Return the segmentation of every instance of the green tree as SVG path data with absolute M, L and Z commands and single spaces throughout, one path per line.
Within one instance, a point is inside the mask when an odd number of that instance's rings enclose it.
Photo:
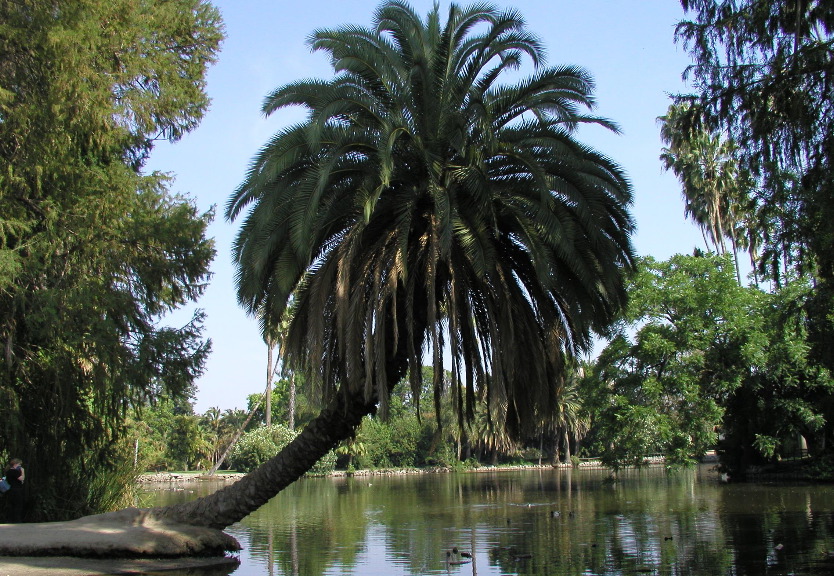
M 205 431 L 200 425 L 198 417 L 192 414 L 180 414 L 174 418 L 174 426 L 168 433 L 168 450 L 177 469 L 187 470 L 208 468 L 213 447 Z
M 302 80 L 276 89 L 263 104 L 266 115 L 295 104 L 308 110 L 307 119 L 278 133 L 256 157 L 246 179 L 228 202 L 226 216 L 244 219 L 234 245 L 239 303 L 267 327 L 290 317 L 282 354 L 290 367 L 306 374 L 328 404 L 280 454 L 221 494 L 158 512 L 160 516 L 222 527 L 240 519 L 304 473 L 328 450 L 351 436 L 365 415 L 387 410 L 391 388 L 409 372 L 413 392 L 419 394 L 422 350 L 431 350 L 436 405 L 443 393 L 442 352 L 452 350 L 452 388 L 463 387 L 455 410 L 467 420 L 473 416 L 477 389 L 483 390 L 499 424 L 516 433 L 535 426 L 534 410 L 551 408 L 555 400 L 552 387 L 536 384 L 553 381 L 563 371 L 566 358 L 590 346 L 591 330 L 605 331 L 625 300 L 623 273 L 632 264 L 631 186 L 616 163 L 576 140 L 576 130 L 583 122 L 613 128 L 611 123 L 583 111 L 593 106 L 591 77 L 577 67 L 544 67 L 544 50 L 516 11 L 500 11 L 488 5 L 450 6 L 445 23 L 437 6 L 423 19 L 402 1 L 388 1 L 376 11 L 373 27 L 350 26 L 313 32 L 311 46 L 329 55 L 336 75 L 331 80 Z M 528 58 L 536 71 L 513 84 L 501 82 Z
M 133 430 L 131 437 L 139 440 L 139 448 L 143 469 L 164 470 L 186 470 L 207 467 L 215 448 L 213 430 L 203 424 L 205 418 L 194 414 L 192 405 L 188 401 L 167 397 L 163 397 L 141 408 L 139 420 L 132 420 Z
M 770 294 L 753 287 L 741 288 L 733 280 L 732 266 L 726 256 L 676 256 L 665 262 L 642 259 L 630 286 L 631 298 L 622 333 L 607 345 L 583 383 L 584 394 L 594 415 L 592 435 L 605 463 L 614 468 L 640 464 L 647 454 L 662 453 L 670 464 L 687 464 L 697 459 L 707 448 L 720 447 L 723 467 L 738 478 L 751 466 L 763 464 L 782 456 L 793 456 L 805 440 L 813 455 L 821 455 L 834 437 L 831 423 L 834 382 L 830 373 L 810 352 L 806 303 L 814 291 L 808 280 L 794 279 Z
M 273 422 L 285 424 L 291 429 L 302 428 L 318 414 L 319 407 L 304 391 L 304 378 L 301 374 L 288 377 L 282 377 L 276 380 L 273 385 L 271 406 Z M 255 414 L 251 420 L 256 423 L 266 423 L 266 403 L 262 402 L 262 394 L 252 394 L 247 396 L 247 407 L 249 411 L 255 409 Z M 288 418 L 293 398 L 292 386 L 294 378 L 297 385 L 301 383 L 301 391 L 295 393 L 295 406 L 292 411 L 294 415 L 293 422 Z
M 622 332 L 603 350 L 583 385 L 594 416 L 594 438 L 604 463 L 616 469 L 629 465 L 639 465 L 648 454 L 663 454 L 670 464 L 687 464 L 696 461 L 706 450 L 715 446 L 726 402 L 741 384 L 751 365 L 758 343 L 751 334 L 756 334 L 755 289 L 738 287 L 732 265 L 727 257 L 677 255 L 662 263 L 647 257 L 641 260 L 631 280 L 629 291 L 631 297 Z
M 739 167 L 754 178 L 758 236 L 762 237 L 762 272 L 778 282 L 793 275 L 790 270 L 813 278 L 817 288 L 808 302 L 809 334 L 816 355 L 834 369 L 834 250 L 834 181 L 830 176 L 834 168 L 834 3 L 799 0 L 681 0 L 690 18 L 679 23 L 675 36 L 689 51 L 694 62 L 685 74 L 694 84 L 694 93 L 678 95 L 675 102 L 688 104 L 687 124 L 721 134 L 736 143 Z
M 217 456 L 214 460 L 213 471 L 222 466 L 225 462 L 221 460 L 233 446 L 233 442 L 238 438 L 242 430 L 254 428 L 256 424 L 250 419 L 248 425 L 246 423 L 250 412 L 240 409 L 226 409 L 221 416 L 219 430 L 219 437 L 217 443 Z
M 210 456 L 212 465 L 216 464 L 221 455 L 222 448 L 220 443 L 221 435 L 222 414 L 219 407 L 211 407 L 200 417 L 200 425 L 206 432 L 206 437 L 211 447 L 210 449 L 211 453 Z
M 491 465 L 498 464 L 500 456 L 512 456 L 517 449 L 517 444 L 506 428 L 494 415 L 494 410 L 490 409 L 487 403 L 483 402 L 478 405 L 471 431 L 471 441 L 479 455 L 479 459 L 483 460 L 489 455 Z
M 752 335 L 747 353 L 750 363 L 739 388 L 728 398 L 723 426 L 724 437 L 721 443 L 724 468 L 736 477 L 742 477 L 751 465 L 759 465 L 784 457 L 797 456 L 805 442 L 812 456 L 823 456 L 834 440 L 834 378 L 812 353 L 808 331 L 809 322 L 806 304 L 815 291 L 813 285 L 805 279 L 794 279 L 772 293 L 760 294 L 755 314 L 757 331 Z
M 205 287 L 215 249 L 204 233 L 212 213 L 199 214 L 190 200 L 169 194 L 166 174 L 142 174 L 142 166 L 157 139 L 174 141 L 196 126 L 207 108 L 204 73 L 215 56 L 222 34 L 219 13 L 204 0 L 174 2 L 1 0 L 0 5 L 0 343 L 0 444 L 27 462 L 27 486 L 31 491 L 29 518 L 65 518 L 102 509 L 89 493 L 90 477 L 103 481 L 124 455 L 112 448 L 124 437 L 126 411 L 162 390 L 185 397 L 209 350 L 201 335 L 201 313 L 181 327 L 165 327 L 158 322 L 165 314 L 198 297 Z

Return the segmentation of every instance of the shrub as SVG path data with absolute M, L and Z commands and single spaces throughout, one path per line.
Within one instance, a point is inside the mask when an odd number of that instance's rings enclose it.
M 231 467 L 243 472 L 250 472 L 275 455 L 295 438 L 299 434 L 280 424 L 275 424 L 270 427 L 262 426 L 250 432 L 245 433 L 236 444 L 229 457 Z M 336 454 L 331 450 L 320 460 L 316 464 L 308 473 L 312 475 L 323 475 L 332 472 L 335 468 Z
M 362 424 L 362 434 L 365 439 L 366 451 L 362 454 L 357 456 L 356 460 L 359 467 L 368 469 L 393 467 L 393 464 L 389 458 L 389 454 L 393 451 L 392 447 L 393 443 L 391 436 L 391 429 L 388 423 L 384 422 L 377 418 L 366 418 Z
M 443 467 L 459 469 L 462 469 L 466 467 L 457 458 L 454 449 L 449 443 L 442 442 L 431 455 L 425 458 L 425 465 L 439 467 Z

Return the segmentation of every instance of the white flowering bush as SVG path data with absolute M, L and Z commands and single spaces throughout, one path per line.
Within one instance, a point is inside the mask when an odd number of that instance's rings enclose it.
M 262 426 L 250 432 L 245 433 L 236 444 L 229 457 L 231 467 L 242 472 L 250 472 L 275 455 L 297 436 L 298 432 L 291 430 L 282 424 L 275 424 L 269 427 Z M 331 450 L 307 473 L 311 475 L 324 475 L 334 471 L 336 462 L 336 454 Z

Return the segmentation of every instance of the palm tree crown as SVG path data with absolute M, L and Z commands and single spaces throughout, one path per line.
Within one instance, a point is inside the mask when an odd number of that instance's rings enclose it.
M 234 245 L 239 302 L 267 327 L 289 318 L 283 349 L 288 362 L 312 376 L 326 396 L 338 390 L 385 407 L 391 386 L 408 371 L 415 395 L 419 394 L 423 352 L 432 353 L 436 400 L 442 391 L 442 351 L 449 349 L 460 421 L 471 418 L 476 394 L 486 393 L 494 414 L 516 431 L 555 401 L 553 382 L 562 376 L 565 358 L 589 347 L 591 330 L 603 331 L 624 303 L 623 272 L 633 264 L 630 184 L 616 163 L 574 139 L 580 123 L 593 123 L 617 130 L 612 123 L 587 113 L 594 107 L 592 78 L 579 67 L 545 67 L 543 48 L 517 12 L 479 3 L 468 7 L 450 6 L 445 24 L 437 6 L 423 20 L 406 2 L 385 1 L 376 12 L 372 27 L 346 26 L 312 33 L 311 47 L 329 54 L 335 74 L 331 80 L 302 80 L 278 88 L 267 97 L 263 109 L 266 114 L 292 105 L 308 109 L 307 119 L 278 133 L 256 156 L 246 178 L 227 204 L 226 217 L 232 220 L 245 216 Z M 535 72 L 515 84 L 498 82 L 529 59 Z
M 752 225 L 754 217 L 754 203 L 749 194 L 752 184 L 750 174 L 741 169 L 736 158 L 739 149 L 734 142 L 706 130 L 702 126 L 692 125 L 691 108 L 688 104 L 676 105 L 672 104 L 665 116 L 660 117 L 661 126 L 660 135 L 666 147 L 662 148 L 660 158 L 665 169 L 673 171 L 681 183 L 686 216 L 695 222 L 701 230 L 707 249 L 712 245 L 719 254 L 727 254 L 726 239 L 730 239 L 733 256 L 736 260 L 737 280 L 741 284 L 737 255 L 738 248 L 748 249 L 754 268 L 759 242 Z

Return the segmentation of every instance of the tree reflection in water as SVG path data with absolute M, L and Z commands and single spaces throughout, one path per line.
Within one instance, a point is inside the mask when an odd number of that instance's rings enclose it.
M 674 575 L 757 574 L 828 574 L 834 571 L 831 555 L 834 548 L 834 487 L 826 485 L 721 485 L 707 467 L 669 475 L 660 469 L 625 472 L 613 483 L 604 471 L 543 470 L 373 477 L 304 479 L 278 495 L 264 507 L 228 530 L 245 546 L 235 576 L 274 575 L 456 574 L 488 576 L 502 574 L 537 575 L 642 574 Z M 447 564 L 447 553 L 455 547 L 472 553 L 471 563 Z M 176 493 L 179 498 L 195 496 L 183 491 Z

